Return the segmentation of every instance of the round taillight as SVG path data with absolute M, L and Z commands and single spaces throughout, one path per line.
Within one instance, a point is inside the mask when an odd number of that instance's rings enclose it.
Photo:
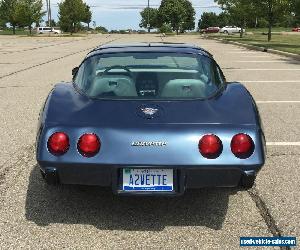
M 199 142 L 198 148 L 199 146 L 199 151 L 203 157 L 210 159 L 214 159 L 218 157 L 222 152 L 223 148 L 222 143 L 218 136 L 212 134 L 210 135 L 204 135 Z
M 253 154 L 254 150 L 254 143 L 252 139 L 249 135 L 242 133 L 238 134 L 237 134 L 232 138 L 231 145 L 231 150 L 233 154 L 237 157 L 241 159 L 245 159 L 250 157 Z
M 77 145 L 79 153 L 85 157 L 92 157 L 96 155 L 99 151 L 101 146 L 101 143 L 97 135 L 93 134 L 85 134 L 80 137 L 80 138 Z
M 47 145 L 50 153 L 57 156 L 65 154 L 68 150 L 70 145 L 69 144 L 69 138 L 67 134 L 63 132 L 55 132 L 49 137 Z

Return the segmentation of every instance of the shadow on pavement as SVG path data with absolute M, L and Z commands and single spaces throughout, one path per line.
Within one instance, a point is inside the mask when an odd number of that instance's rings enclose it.
M 112 194 L 110 188 L 105 188 L 86 186 L 63 185 L 59 186 L 48 186 L 44 182 L 36 165 L 32 171 L 30 177 L 26 200 L 26 218 L 41 226 L 45 226 L 53 223 L 76 224 L 85 224 L 92 225 L 102 230 L 162 231 L 166 226 L 203 226 L 217 230 L 221 229 L 227 212 L 229 196 L 237 192 L 233 189 L 210 189 L 194 190 L 188 191 L 185 195 L 173 198 L 155 197 L 119 197 Z

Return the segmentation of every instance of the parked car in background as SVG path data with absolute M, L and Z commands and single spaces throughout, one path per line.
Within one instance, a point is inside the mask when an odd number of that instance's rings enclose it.
M 234 26 L 226 26 L 220 29 L 220 33 L 231 34 L 236 33 L 240 33 L 242 29 L 240 27 Z M 243 32 L 245 32 L 245 29 L 243 29 Z
M 300 27 L 296 27 L 291 30 L 294 32 L 300 32 Z
M 219 27 L 209 27 L 205 29 L 201 29 L 200 32 L 201 33 L 217 33 L 221 30 L 220 29 Z
M 55 34 L 60 34 L 62 33 L 61 30 L 57 29 L 59 28 L 49 27 L 37 27 L 37 34 L 46 34 L 50 33 Z

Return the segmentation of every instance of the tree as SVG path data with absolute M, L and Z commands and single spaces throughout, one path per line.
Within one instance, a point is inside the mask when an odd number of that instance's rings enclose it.
M 167 34 L 168 33 L 172 33 L 172 27 L 168 24 L 164 24 L 159 28 L 159 32 L 162 33 Z
M 52 27 L 56 27 L 57 25 L 57 24 L 54 19 L 51 19 L 50 24 L 48 20 L 46 22 L 46 26 Z
M 108 33 L 108 31 L 105 27 L 99 26 L 95 28 L 95 30 L 101 33 Z
M 198 24 L 198 28 L 199 30 L 209 28 L 207 27 L 212 27 L 216 26 L 221 27 L 228 26 L 235 22 L 233 20 L 232 22 L 232 17 L 229 13 L 222 11 L 218 16 L 216 13 L 212 12 L 204 12 L 199 20 Z
M 207 27 L 212 27 L 220 25 L 219 24 L 219 17 L 216 13 L 210 12 L 204 12 L 199 20 L 198 24 L 198 28 L 199 30 L 209 28 Z
M 20 0 L 20 1 L 17 7 L 17 20 L 19 24 L 19 25 L 24 26 L 22 27 L 28 26 L 30 33 L 31 35 L 32 33 L 32 24 L 35 23 L 40 23 L 41 20 L 45 13 L 42 10 L 43 5 L 42 0 Z
M 172 27 L 173 31 L 177 31 L 176 32 L 178 35 L 179 31 L 183 32 L 188 29 L 189 30 L 194 29 L 195 11 L 191 4 L 188 0 L 162 0 L 158 12 L 158 22 L 159 28 L 163 23 L 168 24 Z
M 148 8 L 148 7 L 141 11 L 140 14 L 142 19 L 139 25 L 142 28 L 147 28 L 148 30 L 149 33 L 150 31 L 150 30 L 158 27 L 158 19 L 157 21 L 158 13 L 158 9 L 152 8 Z M 149 17 L 149 21 L 150 27 L 146 26 L 148 25 L 148 19 Z
M 181 30 L 182 34 L 185 30 L 194 30 L 195 28 L 195 15 L 196 13 L 194 8 L 193 7 L 191 2 L 186 0 L 184 1 L 183 2 L 184 8 L 186 13 L 185 17 Z
M 262 15 L 260 16 L 266 17 L 266 18 L 268 22 L 268 41 L 271 41 L 272 35 L 272 28 L 276 20 L 277 19 L 278 19 L 284 15 L 288 12 L 290 6 L 291 0 L 252 0 L 255 5 L 257 12 L 258 12 Z
M 218 26 L 221 27 L 227 26 L 229 25 L 233 22 L 232 19 L 232 18 L 229 13 L 225 12 L 221 12 L 218 16 Z
M 291 3 L 291 12 L 293 13 L 295 21 L 294 25 L 297 26 L 299 26 L 300 24 L 300 0 L 292 0 Z
M 85 18 L 86 9 L 85 5 L 82 0 L 65 0 L 58 4 L 59 6 L 59 23 L 62 30 L 71 32 L 71 34 L 75 32 L 77 27 L 80 25 L 80 22 L 83 22 Z
M 17 11 L 19 4 L 19 0 L 2 0 L 0 3 L 0 19 L 4 21 L 2 22 L 7 22 L 12 26 L 13 30 L 13 34 L 15 34 L 16 27 L 18 24 L 18 15 Z
M 82 22 L 86 23 L 88 27 L 88 31 L 90 27 L 89 25 L 91 21 L 92 17 L 92 13 L 90 9 L 90 5 L 89 7 L 85 2 L 84 5 L 85 11 L 84 13 Z
M 245 0 L 215 0 L 221 7 L 225 12 L 229 14 L 233 20 L 235 20 L 237 25 L 241 26 L 241 31 L 240 36 L 242 39 L 243 35 L 243 31 L 245 28 L 247 21 L 252 18 L 255 14 L 256 10 L 255 9 L 255 4 L 253 4 L 253 1 Z
M 2 28 L 6 28 L 6 22 L 4 20 L 0 19 L 0 26 L 1 30 Z

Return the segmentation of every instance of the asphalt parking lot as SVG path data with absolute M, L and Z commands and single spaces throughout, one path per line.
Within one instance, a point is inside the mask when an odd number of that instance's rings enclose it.
M 211 40 L 206 40 L 198 36 L 161 37 L 156 35 L 91 35 L 87 37 L 64 38 L 46 37 L 35 38 L 6 36 L 0 36 L 0 184 L 0 249 L 55 249 L 59 248 L 72 249 L 131 249 L 135 248 L 190 249 L 235 249 L 239 247 L 239 236 L 267 236 L 278 235 L 299 237 L 300 233 L 300 105 L 300 61 L 262 52 L 251 51 L 244 48 Z M 212 53 L 222 68 L 228 81 L 242 81 L 256 99 L 261 114 L 267 141 L 267 162 L 257 179 L 256 186 L 248 192 L 235 189 L 209 189 L 188 191 L 184 196 L 176 198 L 130 198 L 112 196 L 110 190 L 93 187 L 71 186 L 54 187 L 45 185 L 39 174 L 35 159 L 34 148 L 38 114 L 47 95 L 56 82 L 71 80 L 71 69 L 79 64 L 87 52 L 92 48 L 101 44 L 112 42 L 117 43 L 144 42 L 155 42 L 164 41 L 193 43 L 201 46 Z

